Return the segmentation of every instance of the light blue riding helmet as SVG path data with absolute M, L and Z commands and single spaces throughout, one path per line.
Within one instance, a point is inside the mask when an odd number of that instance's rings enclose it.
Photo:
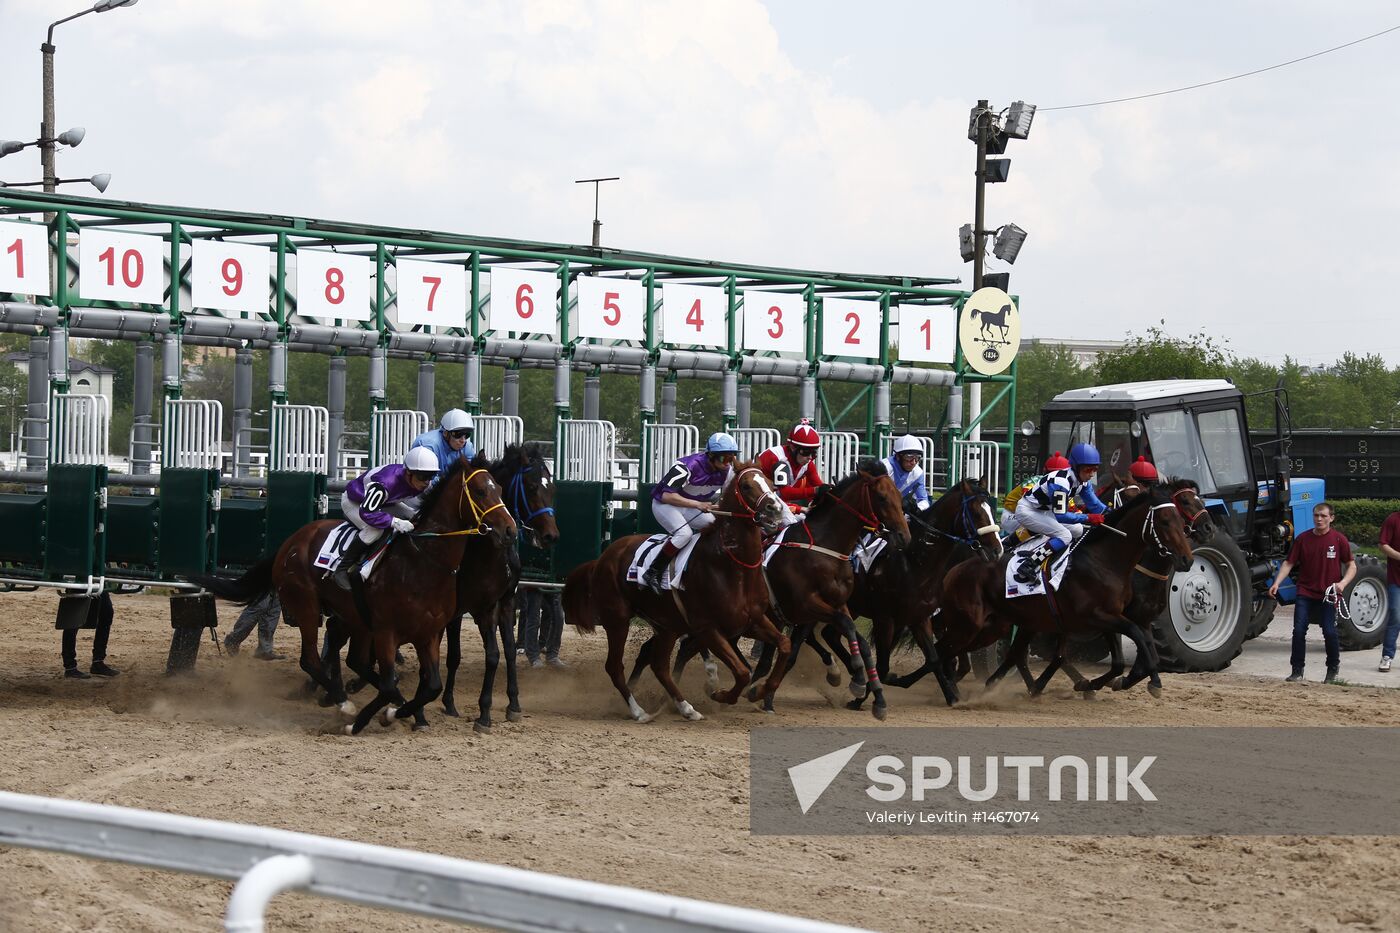
M 733 436 L 724 432 L 716 432 L 709 437 L 705 446 L 706 452 L 711 454 L 722 453 L 732 453 L 737 455 L 739 451 L 737 442 Z

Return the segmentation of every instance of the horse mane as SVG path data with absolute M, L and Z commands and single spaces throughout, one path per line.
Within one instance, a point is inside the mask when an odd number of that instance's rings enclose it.
M 467 470 L 489 469 L 490 463 L 484 451 L 478 451 L 473 459 L 469 463 L 460 457 L 456 457 L 448 468 L 440 473 L 436 481 L 423 495 L 421 500 L 420 515 L 429 515 L 452 477 Z
M 501 458 L 490 465 L 490 469 L 494 472 L 498 470 L 507 470 L 514 472 L 535 461 L 543 459 L 539 443 L 533 441 L 522 444 L 508 444 Z

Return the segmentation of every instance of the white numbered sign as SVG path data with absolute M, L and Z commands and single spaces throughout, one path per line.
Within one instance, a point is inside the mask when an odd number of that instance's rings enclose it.
M 491 273 L 490 298 L 487 319 L 488 327 L 493 330 L 517 334 L 556 334 L 558 277 L 550 273 L 502 268 L 493 268 Z
M 397 280 L 397 320 L 402 325 L 426 325 L 451 328 L 466 328 L 468 296 L 467 270 L 462 265 L 417 260 L 401 259 L 396 262 Z
M 79 294 L 82 298 L 152 304 L 163 304 L 165 278 L 163 268 L 165 250 L 164 241 L 159 237 L 95 229 L 84 229 L 80 236 Z
M 955 358 L 958 319 L 956 310 L 948 306 L 902 305 L 898 307 L 899 319 L 898 357 L 901 361 L 953 363 Z
M 877 359 L 880 353 L 880 339 L 881 311 L 879 303 L 874 301 L 837 298 L 824 298 L 823 303 L 823 335 L 822 354 Z
M 321 250 L 307 249 L 296 252 L 297 300 L 296 314 L 317 318 L 368 321 L 374 318 L 369 297 L 376 264 L 368 257 Z
M 0 222 L 0 293 L 13 293 L 41 296 L 51 296 L 47 240 L 47 230 L 44 226 L 30 223 Z
M 744 321 L 743 348 L 759 351 L 781 351 L 802 353 L 805 349 L 805 319 L 807 304 L 805 297 L 800 294 L 771 292 L 755 289 L 744 289 Z
M 270 288 L 269 276 L 271 249 L 257 245 L 201 240 L 194 241 L 192 250 L 191 283 L 193 307 L 264 314 L 268 311 Z
M 638 281 L 586 276 L 579 276 L 577 280 L 578 337 L 618 340 L 644 340 L 646 304 L 646 288 Z
M 721 288 L 670 283 L 663 283 L 662 288 L 663 303 L 662 320 L 662 337 L 665 342 L 672 345 L 700 345 L 714 347 L 727 347 L 727 324 L 728 302 L 727 292 Z

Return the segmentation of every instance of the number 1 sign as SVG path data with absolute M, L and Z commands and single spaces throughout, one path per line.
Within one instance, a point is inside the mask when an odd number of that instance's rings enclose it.
M 400 324 L 465 328 L 468 297 L 467 272 L 463 266 L 441 262 L 401 259 L 396 262 L 397 278 L 397 319 Z
M 0 293 L 14 293 L 27 295 L 48 296 L 52 295 L 49 274 L 49 260 L 47 244 L 47 231 L 44 226 L 28 223 L 0 222 Z
M 618 340 L 644 340 L 644 325 L 646 306 L 646 290 L 641 282 L 621 279 L 586 276 L 579 276 L 577 280 L 578 290 L 578 337 Z
M 950 363 L 954 362 L 957 340 L 957 313 L 953 308 L 946 306 L 900 305 L 899 310 L 899 357 L 901 361 Z
M 828 297 L 823 300 L 823 335 L 822 354 L 830 355 L 878 359 L 880 352 L 879 338 L 880 334 L 881 312 L 879 302 Z
M 316 318 L 370 321 L 373 316 L 370 300 L 370 287 L 375 268 L 372 260 L 365 256 L 337 253 L 323 250 L 305 249 L 296 252 L 297 296 L 297 314 Z
M 160 237 L 86 228 L 80 235 L 80 264 L 79 293 L 82 298 L 149 304 L 162 304 L 164 299 L 164 242 Z
M 551 273 L 504 268 L 493 268 L 491 274 L 490 301 L 487 318 L 487 326 L 493 330 L 516 334 L 556 334 L 556 314 L 559 279 Z
M 205 240 L 194 240 L 192 251 L 191 286 L 193 307 L 262 314 L 268 312 L 269 294 L 270 249 L 256 245 Z
M 772 292 L 756 289 L 744 289 L 744 323 L 743 348 L 759 351 L 805 352 L 805 318 L 807 303 L 802 294 Z
M 700 345 L 714 347 L 727 347 L 727 333 L 728 296 L 724 289 L 667 282 L 662 285 L 663 305 L 663 340 L 670 345 Z

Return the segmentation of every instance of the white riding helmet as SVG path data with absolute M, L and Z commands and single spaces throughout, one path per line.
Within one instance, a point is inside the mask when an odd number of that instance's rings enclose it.
M 897 438 L 892 449 L 896 456 L 905 453 L 915 453 L 922 456 L 923 452 L 923 448 L 918 439 L 912 435 L 907 434 Z
M 427 447 L 415 447 L 408 451 L 404 459 L 404 466 L 408 471 L 418 473 L 436 473 L 441 469 L 435 452 Z
M 454 408 L 447 411 L 442 415 L 440 422 L 441 429 L 446 432 L 463 431 L 474 432 L 474 422 L 472 416 L 463 410 Z

